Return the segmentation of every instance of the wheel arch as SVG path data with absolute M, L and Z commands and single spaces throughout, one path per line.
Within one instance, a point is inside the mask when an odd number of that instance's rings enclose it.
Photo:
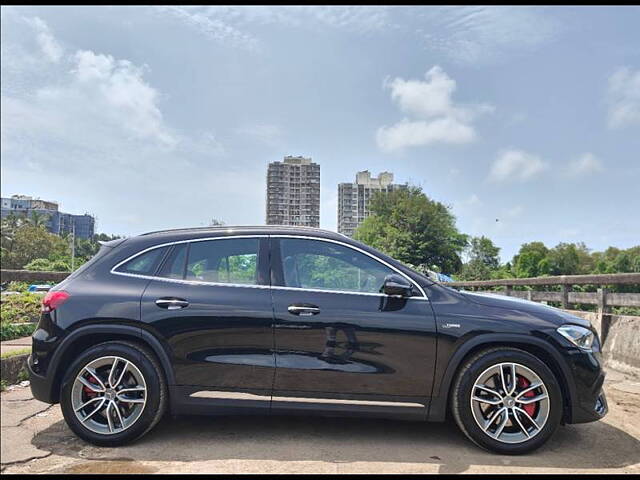
M 436 395 L 431 399 L 428 417 L 428 421 L 441 421 L 445 420 L 449 407 L 449 401 L 456 374 L 467 359 L 482 350 L 498 347 L 509 347 L 518 348 L 534 355 L 548 366 L 558 380 L 563 398 L 563 422 L 570 423 L 572 416 L 572 406 L 576 396 L 575 391 L 575 386 L 572 381 L 569 369 L 559 352 L 556 351 L 544 340 L 526 335 L 510 334 L 484 334 L 472 338 L 460 346 L 450 358 L 446 369 L 439 384 L 439 388 Z
M 61 384 L 66 371 L 62 366 L 70 364 L 76 355 L 94 345 L 108 341 L 125 340 L 144 345 L 155 354 L 162 367 L 167 385 L 175 385 L 175 379 L 174 372 L 166 349 L 159 340 L 151 333 L 139 327 L 129 325 L 109 324 L 92 324 L 77 328 L 64 338 L 56 350 L 49 366 L 52 380 L 50 396 L 54 403 L 58 403 Z

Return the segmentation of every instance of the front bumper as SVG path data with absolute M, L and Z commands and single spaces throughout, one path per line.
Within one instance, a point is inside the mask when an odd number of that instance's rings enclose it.
M 589 352 L 572 349 L 565 354 L 574 385 L 571 402 L 571 414 L 566 423 L 572 424 L 596 421 L 604 417 L 608 412 L 608 406 L 603 386 L 605 378 L 605 373 L 602 367 L 602 360 L 599 351 Z

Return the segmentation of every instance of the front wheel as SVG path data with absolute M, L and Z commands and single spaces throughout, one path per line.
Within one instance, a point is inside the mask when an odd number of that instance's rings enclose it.
M 122 341 L 113 341 L 100 344 L 83 351 L 68 370 L 62 385 L 60 399 L 62 412 L 69 427 L 81 438 L 91 443 L 101 446 L 118 446 L 139 438 L 152 428 L 161 418 L 166 408 L 167 388 L 161 369 L 154 355 L 147 349 L 138 344 Z
M 456 422 L 465 435 L 481 447 L 502 454 L 519 454 L 531 452 L 546 442 L 558 427 L 562 414 L 562 395 L 557 381 L 550 369 L 535 356 L 523 350 L 505 347 L 486 350 L 474 356 L 464 363 L 457 376 L 453 388 L 451 409 Z

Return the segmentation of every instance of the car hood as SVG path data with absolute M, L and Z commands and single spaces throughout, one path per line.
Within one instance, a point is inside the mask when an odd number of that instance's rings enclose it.
M 588 328 L 591 325 L 589 321 L 560 309 L 539 303 L 518 298 L 496 294 L 480 293 L 465 291 L 459 291 L 467 300 L 484 306 L 514 310 L 526 313 L 551 322 L 559 326 L 563 324 L 570 323 L 580 325 Z

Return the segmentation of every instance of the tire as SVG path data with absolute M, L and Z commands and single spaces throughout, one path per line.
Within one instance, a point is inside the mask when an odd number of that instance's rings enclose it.
M 464 434 L 480 447 L 501 454 L 513 455 L 531 452 L 543 445 L 553 434 L 560 423 L 563 411 L 563 400 L 559 384 L 552 371 L 539 359 L 526 351 L 509 347 L 498 347 L 482 351 L 465 361 L 458 371 L 451 394 L 451 411 L 457 424 Z M 541 383 L 540 387 L 532 388 Z
M 62 412 L 66 422 L 72 431 L 85 441 L 99 446 L 116 447 L 133 441 L 141 437 L 153 428 L 163 416 L 167 407 L 167 386 L 162 369 L 154 354 L 147 348 L 139 344 L 127 341 L 109 341 L 89 348 L 81 353 L 67 371 L 61 386 L 60 401 Z M 87 407 L 78 409 L 82 404 Z

